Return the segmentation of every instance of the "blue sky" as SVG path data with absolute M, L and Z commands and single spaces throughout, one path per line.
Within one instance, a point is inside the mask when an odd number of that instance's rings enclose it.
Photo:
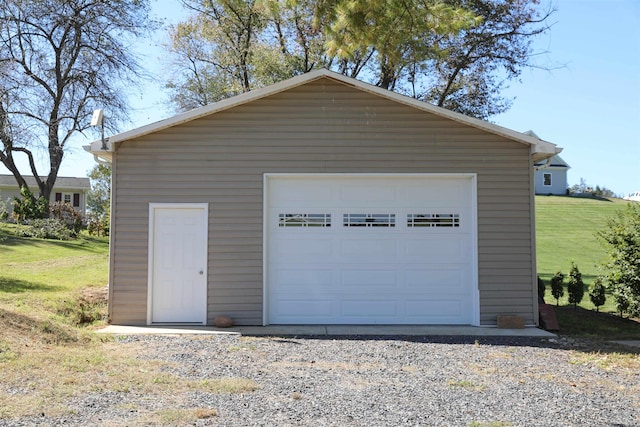
M 569 185 L 577 184 L 583 177 L 590 186 L 601 185 L 621 195 L 640 190 L 640 0 L 556 0 L 556 11 L 550 21 L 553 25 L 550 31 L 536 40 L 533 50 L 542 53 L 535 58 L 538 65 L 556 68 L 550 71 L 535 69 L 523 71 L 519 82 L 512 82 L 504 94 L 515 99 L 510 110 L 491 119 L 494 123 L 519 131 L 533 130 L 538 136 L 563 148 L 562 158 L 570 164 Z M 162 92 L 163 56 L 160 46 L 167 38 L 161 31 L 155 40 L 142 40 L 138 49 L 148 70 L 158 77 L 159 83 L 150 82 L 130 95 L 134 109 L 131 128 L 141 126 L 169 116 L 171 112 L 163 105 L 164 97 Z M 84 176 L 94 165 L 92 156 L 83 152 L 81 146 L 90 140 L 79 137 L 63 162 L 59 176 Z M 152 2 L 156 15 L 174 23 L 184 15 L 178 1 L 158 0 Z M 0 166 L 0 173 L 8 172 Z
M 556 5 L 557 11 L 552 17 L 553 26 L 548 34 L 538 38 L 535 50 L 549 52 L 536 59 L 540 64 L 563 66 L 550 72 L 539 70 L 523 71 L 520 83 L 512 83 L 506 94 L 515 98 L 512 108 L 507 113 L 491 118 L 495 123 L 519 131 L 533 130 L 540 137 L 556 144 L 564 149 L 560 156 L 571 166 L 569 173 L 569 185 L 576 184 L 583 178 L 592 186 L 599 185 L 613 190 L 616 194 L 640 191 L 640 0 L 559 0 Z

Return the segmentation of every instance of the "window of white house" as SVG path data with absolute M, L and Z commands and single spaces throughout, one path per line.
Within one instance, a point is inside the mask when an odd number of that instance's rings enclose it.
M 72 193 L 74 194 L 56 192 L 55 195 L 55 201 L 58 202 L 64 203 L 68 203 L 72 204 L 73 207 L 78 208 L 80 207 L 80 193 Z
M 546 186 L 551 186 L 552 184 L 552 174 L 550 173 L 544 173 L 543 176 L 543 185 Z

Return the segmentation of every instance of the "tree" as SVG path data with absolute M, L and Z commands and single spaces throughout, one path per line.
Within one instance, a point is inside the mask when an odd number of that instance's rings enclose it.
M 99 235 L 108 230 L 109 226 L 110 212 L 111 178 L 111 166 L 104 164 L 97 164 L 89 171 L 88 176 L 91 181 L 91 189 L 88 194 L 87 199 L 87 207 L 89 211 L 89 216 L 88 227 L 90 232 L 95 233 Z
M 439 48 L 444 54 L 427 63 L 425 67 L 417 70 L 417 76 L 412 77 L 414 81 L 420 77 L 430 83 L 421 97 L 439 106 L 478 118 L 484 119 L 508 110 L 512 101 L 504 98 L 500 95 L 508 80 L 517 79 L 524 68 L 539 66 L 532 63 L 534 54 L 531 47 L 532 40 L 550 29 L 547 20 L 554 10 L 538 11 L 539 1 L 503 0 L 450 0 L 451 3 L 467 8 L 481 18 L 480 23 L 451 37 L 441 38 L 438 42 Z
M 631 315 L 635 316 L 640 315 L 640 203 L 628 203 L 624 210 L 619 210 L 616 215 L 607 221 L 607 227 L 597 233 L 604 245 L 608 254 L 608 259 L 604 266 L 606 272 L 606 278 L 609 290 L 614 297 L 621 315 L 626 311 Z
M 534 66 L 531 40 L 548 29 L 547 19 L 551 12 L 539 12 L 538 1 L 504 0 L 320 0 L 239 1 L 235 0 L 182 0 L 194 15 L 171 30 L 175 74 L 169 79 L 168 86 L 172 91 L 172 102 L 178 110 L 190 109 L 322 67 L 447 108 L 483 119 L 507 109 L 510 103 L 499 95 L 506 80 L 516 78 L 524 67 Z
M 111 166 L 107 164 L 97 164 L 89 171 L 88 176 L 91 181 L 91 189 L 88 194 L 87 201 L 87 209 L 91 212 L 101 216 L 109 212 L 110 208 L 111 176 Z
M 430 0 L 373 0 L 363 1 L 341 0 L 324 0 L 317 3 L 316 18 L 325 20 L 326 26 L 323 30 L 327 36 L 327 53 L 340 61 L 340 71 L 355 77 L 370 63 L 367 71 L 371 72 L 377 86 L 393 91 L 405 71 L 413 64 L 420 64 L 435 57 L 440 53 L 437 39 L 446 38 L 480 23 L 481 19 L 469 9 L 450 2 Z M 350 63 L 355 59 L 355 67 L 350 67 Z
M 49 200 L 66 150 L 73 135 L 86 131 L 89 127 L 93 109 L 104 108 L 110 111 L 108 125 L 113 128 L 126 117 L 127 105 L 123 89 L 142 74 L 131 50 L 131 37 L 138 37 L 154 25 L 148 18 L 148 0 L 4 0 L 0 13 L 0 160 L 14 176 L 20 188 L 29 187 L 16 163 L 16 155 L 24 155 L 29 163 L 29 173 L 35 177 L 40 197 Z M 49 169 L 45 175 L 38 174 L 33 153 L 43 146 L 48 157 Z
M 182 0 L 185 7 L 195 13 L 185 21 L 170 28 L 171 48 L 174 57 L 173 66 L 174 72 L 166 85 L 172 91 L 171 102 L 178 111 L 184 111 L 274 83 L 311 70 L 316 67 L 329 66 L 324 54 L 324 40 L 322 34 L 313 29 L 314 2 L 310 0 L 265 1 L 261 0 Z
M 569 303 L 573 304 L 575 309 L 577 308 L 577 304 L 581 302 L 584 295 L 584 284 L 581 273 L 575 263 L 572 261 L 569 275 L 569 279 L 567 287 L 567 291 L 569 296 Z
M 575 184 L 569 188 L 569 193 L 573 194 L 588 193 L 593 196 L 602 197 L 615 197 L 615 193 L 611 190 L 603 186 L 596 185 L 594 190 L 593 186 L 588 185 L 584 178 L 580 178 L 580 184 Z
M 559 270 L 551 279 L 550 283 L 552 296 L 556 299 L 557 305 L 559 305 L 559 300 L 564 294 L 563 282 L 565 277 Z
M 602 281 L 602 277 L 598 277 L 595 279 L 589 294 L 590 300 L 596 307 L 596 311 L 599 311 L 599 307 L 605 304 L 606 300 L 605 288 Z

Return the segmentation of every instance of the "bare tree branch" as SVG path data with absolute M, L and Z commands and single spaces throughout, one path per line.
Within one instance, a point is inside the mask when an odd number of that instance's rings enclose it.
M 4 0 L 0 15 L 0 141 L 3 145 L 0 160 L 13 173 L 19 185 L 26 185 L 22 174 L 15 165 L 13 154 L 20 153 L 27 156 L 31 173 L 38 183 L 40 195 L 48 199 L 57 178 L 67 144 L 75 133 L 82 132 L 88 128 L 92 112 L 96 107 L 110 110 L 110 127 L 115 128 L 126 116 L 127 107 L 124 89 L 141 75 L 141 70 L 131 52 L 130 38 L 142 35 L 155 26 L 155 22 L 148 19 L 149 5 L 147 0 L 58 0 L 40 1 Z M 39 141 L 43 141 L 49 158 L 48 172 L 43 180 L 37 172 L 32 150 L 38 147 Z

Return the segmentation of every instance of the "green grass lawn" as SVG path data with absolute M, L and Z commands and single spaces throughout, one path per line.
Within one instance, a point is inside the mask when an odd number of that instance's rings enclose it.
M 0 223 L 0 308 L 18 314 L 22 314 L 41 320 L 58 316 L 65 316 L 64 303 L 76 300 L 80 291 L 89 288 L 105 288 L 107 284 L 108 262 L 108 239 L 83 235 L 75 241 L 60 241 L 18 237 L 13 233 L 17 225 Z
M 599 273 L 599 267 L 606 259 L 605 248 L 595 234 L 606 227 L 607 218 L 614 216 L 616 211 L 624 209 L 627 202 L 620 199 L 605 200 L 556 196 L 536 196 L 537 267 L 539 275 L 547 283 L 546 302 L 556 304 L 550 292 L 549 281 L 558 269 L 565 274 L 565 285 L 567 281 L 573 259 L 582 274 L 585 284 L 590 286 Z M 615 302 L 609 296 L 602 310 L 615 313 Z M 593 310 L 587 291 L 580 306 Z M 561 305 L 568 303 L 565 289 L 565 295 L 560 301 Z

